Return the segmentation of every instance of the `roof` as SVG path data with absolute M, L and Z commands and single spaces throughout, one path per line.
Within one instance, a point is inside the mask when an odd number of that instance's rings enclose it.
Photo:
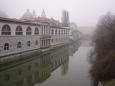
M 18 19 L 6 18 L 0 17 L 0 22 L 6 22 L 10 23 L 8 22 L 15 23 L 27 24 L 34 25 L 42 24 L 44 23 L 37 22 L 36 24 L 34 21 L 34 23 L 30 21 L 27 21 Z

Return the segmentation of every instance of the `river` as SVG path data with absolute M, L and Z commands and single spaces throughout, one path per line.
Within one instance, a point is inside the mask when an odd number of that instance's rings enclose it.
M 0 72 L 0 86 L 91 86 L 91 82 L 89 74 L 90 65 L 88 61 L 88 58 L 91 47 L 88 42 L 84 41 L 86 42 L 82 42 L 82 43 L 79 47 L 79 44 L 74 43 L 74 44 L 61 47 L 58 48 L 42 54 L 42 55 L 37 56 L 33 59 L 29 61 L 22 63 L 19 65 L 12 66 L 8 68 L 1 71 Z

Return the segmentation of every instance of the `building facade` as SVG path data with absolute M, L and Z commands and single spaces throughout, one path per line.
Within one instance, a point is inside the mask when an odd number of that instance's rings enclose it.
M 19 53 L 36 49 L 40 49 L 49 48 L 49 47 L 58 45 L 63 43 L 67 43 L 69 39 L 69 27 L 62 27 L 62 24 L 59 22 L 53 19 L 51 19 L 44 17 L 33 17 L 26 14 L 24 14 L 23 18 L 19 19 L 15 19 L 5 18 L 0 17 L 0 56 L 3 56 L 13 54 Z

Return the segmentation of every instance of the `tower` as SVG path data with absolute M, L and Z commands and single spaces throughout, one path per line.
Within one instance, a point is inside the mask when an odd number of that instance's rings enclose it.
M 69 15 L 67 11 L 65 9 L 62 13 L 62 20 L 61 21 L 63 26 L 65 27 L 69 27 L 70 26 Z

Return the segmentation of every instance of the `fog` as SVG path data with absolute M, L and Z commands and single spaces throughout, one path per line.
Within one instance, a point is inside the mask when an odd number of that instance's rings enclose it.
M 114 9 L 115 7 L 114 2 L 115 4 L 115 0 L 0 0 L 0 10 L 5 12 L 9 17 L 14 18 L 20 18 L 27 9 L 30 9 L 31 13 L 34 9 L 36 11 L 36 15 L 40 16 L 43 8 L 44 10 L 45 8 L 46 16 L 50 18 L 52 17 L 58 20 L 61 20 L 61 13 L 64 9 L 68 11 L 69 12 L 70 20 L 70 21 L 74 22 L 79 26 L 84 26 L 95 27 L 100 17 L 101 16 L 105 14 L 109 11 L 113 13 L 113 14 L 115 13 L 115 9 Z M 87 30 L 91 30 L 93 29 L 89 29 Z M 83 30 L 87 31 L 84 29 L 83 29 Z

